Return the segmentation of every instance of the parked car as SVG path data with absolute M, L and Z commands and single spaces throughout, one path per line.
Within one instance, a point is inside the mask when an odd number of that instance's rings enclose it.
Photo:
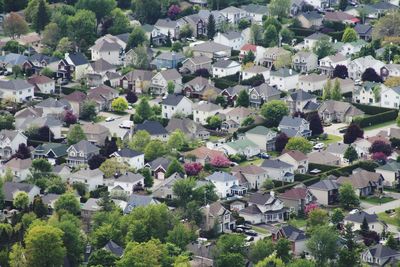
M 125 120 L 120 124 L 119 125 L 120 128 L 129 129 L 133 126 L 133 121 L 127 120 Z
M 247 235 L 252 236 L 258 236 L 258 233 L 253 230 L 246 230 L 243 232 Z
M 254 241 L 254 237 L 252 236 L 247 236 L 245 239 L 246 242 Z
M 259 158 L 265 159 L 269 159 L 270 157 L 270 155 L 264 152 L 261 153 L 257 155 Z
M 245 230 L 249 230 L 253 227 L 246 225 L 237 225 L 236 228 L 240 228 Z
M 324 148 L 326 146 L 322 143 L 319 143 L 315 144 L 313 148 L 316 150 L 319 150 Z
M 339 133 L 345 134 L 343 133 L 346 133 L 347 129 L 347 127 L 341 129 L 340 128 Z
M 113 117 L 108 117 L 104 120 L 107 122 L 110 122 L 115 120 L 115 118 Z

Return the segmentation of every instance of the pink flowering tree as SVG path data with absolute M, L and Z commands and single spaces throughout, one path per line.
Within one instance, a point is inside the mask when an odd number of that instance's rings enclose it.
M 170 19 L 175 19 L 177 16 L 181 11 L 180 7 L 177 5 L 171 5 L 168 10 L 167 15 Z
M 229 159 L 226 157 L 222 155 L 218 155 L 214 157 L 213 157 L 210 163 L 213 167 L 221 168 L 228 167 L 230 164 L 231 163 Z
M 193 163 L 185 163 L 184 166 L 185 171 L 188 176 L 194 176 L 198 175 L 203 168 L 202 164 L 200 163 L 195 162 Z
M 64 122 L 68 125 L 75 124 L 77 121 L 77 116 L 74 114 L 73 114 L 72 110 L 67 110 L 66 112 L 65 110 L 64 119 L 63 117 Z
M 304 210 L 304 211 L 307 216 L 309 213 L 310 212 L 318 208 L 319 208 L 318 204 L 314 203 L 309 203 L 311 204 L 305 205 Z
M 372 159 L 376 161 L 382 160 L 385 161 L 387 160 L 387 157 L 385 153 L 383 152 L 376 152 L 372 154 Z

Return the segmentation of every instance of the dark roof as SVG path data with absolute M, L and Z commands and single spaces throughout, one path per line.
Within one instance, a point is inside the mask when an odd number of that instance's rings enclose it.
M 372 30 L 372 26 L 367 24 L 356 24 L 354 28 L 355 31 L 359 34 L 365 34 Z
M 161 101 L 161 104 L 175 106 L 179 104 L 184 97 L 183 95 L 173 94 L 169 94 L 166 98 Z
M 309 186 L 310 189 L 315 189 L 327 191 L 332 190 L 338 189 L 339 188 L 338 184 L 334 181 L 329 179 L 324 179 L 314 184 Z
M 287 239 L 291 241 L 298 241 L 306 239 L 306 237 L 304 231 L 301 230 L 290 225 L 286 225 L 281 227 L 281 229 Z
M 308 189 L 306 188 L 292 188 L 279 195 L 279 196 L 284 198 L 291 199 L 299 200 L 304 199 L 307 197 Z
M 295 127 L 299 127 L 304 123 L 302 122 L 307 122 L 306 120 L 300 117 L 284 116 L 281 121 L 279 125 L 279 127 L 284 126 Z
M 89 62 L 83 54 L 79 52 L 75 52 L 73 53 L 69 53 L 68 56 L 71 60 L 75 66 L 84 65 L 89 63 Z
M 146 164 L 149 165 L 152 170 L 155 170 L 157 167 L 162 166 L 166 171 L 171 161 L 171 160 L 167 158 L 161 157 L 160 157 Z
M 265 205 L 267 202 L 271 197 L 271 195 L 266 193 L 260 193 L 256 192 L 258 193 L 251 194 L 249 198 L 249 203 L 253 203 L 259 205 Z
M 54 143 L 44 143 L 36 147 L 33 153 L 39 155 L 47 155 L 51 150 L 55 155 L 55 157 L 61 157 L 67 155 L 67 151 L 68 147 L 66 144 Z
M 88 141 L 86 140 L 82 140 L 75 144 L 70 147 L 74 147 L 76 151 L 83 151 L 85 154 L 90 153 L 92 152 L 97 153 L 99 152 L 99 148 L 94 145 Z
M 378 221 L 378 216 L 375 214 L 370 214 L 363 211 L 359 211 L 359 212 L 352 214 L 347 215 L 345 218 L 345 220 L 358 223 L 363 223 L 365 217 L 365 220 L 366 218 L 368 224 L 373 223 Z
M 259 206 L 252 204 L 254 205 L 249 205 L 249 206 L 245 208 L 240 210 L 240 213 L 255 214 L 260 214 L 263 212 L 257 207 Z
M 125 209 L 124 212 L 125 213 L 129 213 L 136 207 L 146 206 L 150 204 L 153 200 L 153 197 L 151 196 L 146 195 L 132 194 L 129 198 L 127 202 L 128 202 L 128 204 Z
M 302 13 L 299 15 L 303 15 L 307 20 L 312 20 L 321 19 L 324 17 L 317 11 L 309 11 L 307 12 Z
M 107 242 L 107 244 L 102 248 L 106 250 L 107 250 L 118 257 L 121 257 L 123 255 L 124 249 L 111 240 Z
M 143 130 L 147 131 L 150 135 L 156 135 L 165 134 L 169 134 L 159 121 L 146 121 L 141 124 L 137 124 L 135 128 L 135 131 Z
M 261 166 L 261 167 L 266 168 L 289 168 L 293 166 L 289 164 L 278 159 L 274 160 L 267 159 L 265 160 L 264 160 Z
M 316 98 L 316 96 L 304 91 L 305 90 L 299 89 L 298 89 L 290 95 L 293 100 L 296 101 L 304 101 Z
M 36 186 L 32 184 L 24 183 L 9 182 L 5 182 L 3 186 L 4 200 L 7 201 L 13 201 L 14 195 L 14 193 L 18 191 L 22 191 L 28 193 Z
M 115 154 L 117 154 L 121 157 L 126 157 L 131 158 L 144 154 L 141 152 L 135 151 L 131 149 L 127 148 L 124 148 L 120 150 L 115 152 Z
M 369 250 L 371 254 L 374 258 L 386 258 L 395 256 L 399 254 L 399 252 L 381 244 L 377 244 L 377 245 L 370 247 Z

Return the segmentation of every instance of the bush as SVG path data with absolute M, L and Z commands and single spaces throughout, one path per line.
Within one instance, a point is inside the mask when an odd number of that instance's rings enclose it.
M 314 33 L 315 31 L 310 29 L 298 28 L 291 27 L 289 28 L 293 33 L 294 31 L 295 36 L 306 37 Z
M 317 169 L 321 170 L 322 173 L 326 173 L 325 172 L 337 169 L 339 169 L 339 167 L 337 166 L 325 165 L 321 164 L 309 163 L 309 170 Z
M 380 124 L 382 123 L 396 120 L 396 119 L 398 115 L 398 111 L 396 110 L 391 110 L 379 114 L 357 118 L 354 119 L 354 122 L 360 126 L 360 128 L 364 128 L 370 126 Z

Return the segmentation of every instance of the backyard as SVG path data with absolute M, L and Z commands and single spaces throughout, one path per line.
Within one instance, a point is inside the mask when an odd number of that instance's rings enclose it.
M 389 214 L 385 212 L 382 212 L 377 214 L 379 219 L 383 221 L 387 224 L 396 225 L 394 226 L 398 225 L 398 219 L 396 218 L 396 214 L 394 213 Z

